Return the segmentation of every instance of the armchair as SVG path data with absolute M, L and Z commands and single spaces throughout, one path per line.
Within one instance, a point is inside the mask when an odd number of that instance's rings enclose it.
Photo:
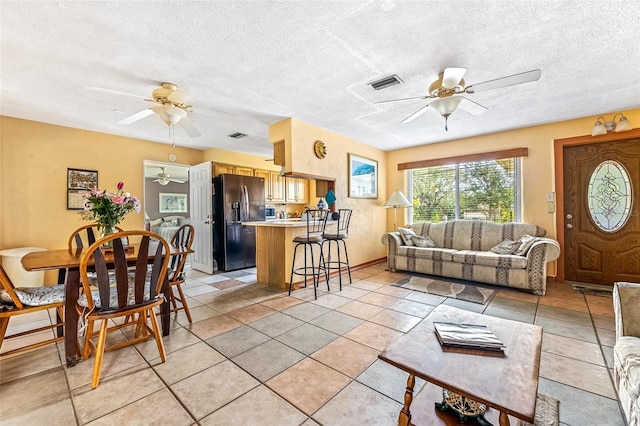
M 614 284 L 613 298 L 616 327 L 616 342 L 614 348 L 614 372 L 615 382 L 621 404 L 629 426 L 640 426 L 640 284 L 623 282 L 619 282 Z

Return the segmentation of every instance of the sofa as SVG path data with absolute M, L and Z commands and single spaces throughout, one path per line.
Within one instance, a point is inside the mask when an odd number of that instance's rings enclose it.
M 387 259 L 389 270 L 394 271 L 401 270 L 487 283 L 527 290 L 537 295 L 544 295 L 546 291 L 546 264 L 557 259 L 560 254 L 560 247 L 556 240 L 545 238 L 546 231 L 538 226 L 524 223 L 508 223 L 500 224 L 476 220 L 455 220 L 441 223 L 421 222 L 382 235 L 382 241 L 387 247 Z
M 183 216 L 167 216 L 149 221 L 150 231 L 156 233 L 169 242 L 175 233 L 182 225 L 190 223 L 190 219 Z
M 614 378 L 621 405 L 628 422 L 629 426 L 640 426 L 640 284 L 624 282 L 619 282 L 614 284 L 613 298 L 615 318 L 616 340 L 614 347 Z

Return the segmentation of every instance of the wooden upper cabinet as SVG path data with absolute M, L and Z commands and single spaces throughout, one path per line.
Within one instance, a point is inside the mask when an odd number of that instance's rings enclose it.
M 213 173 L 214 177 L 219 175 L 222 174 L 235 174 L 236 170 L 235 166 L 224 164 L 218 163 L 214 163 L 213 168 Z
M 252 168 L 237 166 L 235 168 L 235 174 L 239 175 L 248 176 L 254 176 L 254 171 Z
M 256 177 L 262 177 L 265 181 L 265 199 L 267 203 L 285 203 L 285 195 L 284 178 L 278 172 L 265 170 L 256 169 L 254 173 Z
M 277 165 L 284 166 L 285 164 L 285 144 L 284 140 L 273 143 L 274 155 L 274 164 Z
M 285 179 L 286 183 L 286 203 L 308 204 L 308 181 L 304 179 L 295 178 L 291 178 L 288 177 Z
M 277 202 L 284 203 L 285 201 L 285 177 L 281 176 L 279 172 L 274 172 L 270 172 L 271 192 L 273 202 Z

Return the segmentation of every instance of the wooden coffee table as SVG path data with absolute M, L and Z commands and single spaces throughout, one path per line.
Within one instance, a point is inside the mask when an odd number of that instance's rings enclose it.
M 534 424 L 542 338 L 542 327 L 478 314 L 441 304 L 422 322 L 379 354 L 379 358 L 409 373 L 403 407 L 399 415 L 398 424 L 402 426 L 415 425 L 446 425 L 459 423 L 457 416 L 436 408 L 434 403 L 442 401 L 442 391 L 432 384 L 449 390 L 486 405 L 487 409 L 486 418 L 490 421 L 497 416 L 500 426 L 510 426 L 509 415 Z M 432 325 L 435 321 L 486 325 L 506 346 L 504 353 L 470 349 L 444 347 L 439 344 Z M 428 382 L 414 397 L 413 391 L 416 376 Z

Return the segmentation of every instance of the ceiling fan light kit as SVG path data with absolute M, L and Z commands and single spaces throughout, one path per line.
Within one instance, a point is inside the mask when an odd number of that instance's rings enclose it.
M 448 67 L 439 74 L 438 79 L 429 85 L 429 94 L 424 96 L 388 100 L 375 102 L 375 104 L 402 101 L 424 99 L 436 99 L 420 109 L 401 122 L 408 123 L 424 113 L 430 108 L 433 109 L 445 118 L 445 131 L 448 131 L 448 118 L 459 107 L 474 116 L 484 112 L 487 108 L 461 95 L 466 94 L 472 94 L 478 91 L 489 90 L 516 85 L 538 80 L 541 76 L 541 70 L 537 69 L 521 73 L 503 77 L 467 86 L 463 78 L 467 68 Z
M 601 115 L 596 121 L 592 130 L 592 136 L 604 135 L 611 131 L 619 132 L 623 132 L 633 130 L 630 121 L 621 113 L 616 113 L 611 121 L 606 121 Z M 615 120 L 618 115 L 621 116 L 617 124 Z
M 126 95 L 142 99 L 157 105 L 138 112 L 119 121 L 118 124 L 129 125 L 155 113 L 162 121 L 170 127 L 179 124 L 190 137 L 194 137 L 201 136 L 201 134 L 190 121 L 189 116 L 192 107 L 189 103 L 191 97 L 187 94 L 179 90 L 174 83 L 161 83 L 161 87 L 154 89 L 150 99 L 140 96 L 103 88 L 95 87 L 87 87 L 87 89 L 96 91 Z

